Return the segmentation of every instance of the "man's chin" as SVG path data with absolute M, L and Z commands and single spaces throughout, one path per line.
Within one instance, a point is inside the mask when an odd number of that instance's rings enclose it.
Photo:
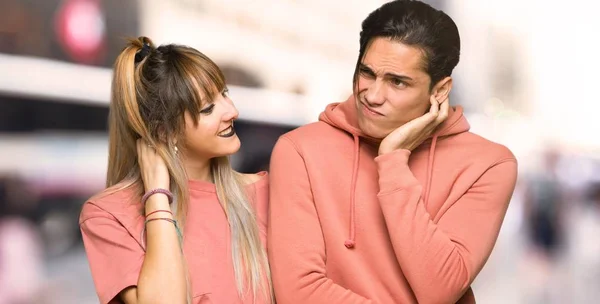
M 392 132 L 387 132 L 381 128 L 377 126 L 372 122 L 367 119 L 364 118 L 359 116 L 358 123 L 359 128 L 362 132 L 365 135 L 371 138 L 376 139 L 383 139 L 388 134 Z

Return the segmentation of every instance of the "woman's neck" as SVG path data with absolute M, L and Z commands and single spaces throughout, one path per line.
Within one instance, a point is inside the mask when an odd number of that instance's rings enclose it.
M 187 175 L 189 179 L 210 182 L 212 183 L 211 161 L 210 159 L 204 160 L 185 159 L 183 162 L 186 170 Z

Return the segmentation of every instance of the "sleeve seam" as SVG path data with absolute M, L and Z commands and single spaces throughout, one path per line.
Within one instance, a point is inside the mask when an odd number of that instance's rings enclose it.
M 292 145 L 294 149 L 303 160 L 304 160 L 304 157 L 300 151 L 299 147 L 297 145 L 292 139 L 285 135 L 284 135 L 280 137 L 283 139 L 284 139 Z
M 491 164 L 488 168 L 489 169 L 495 166 L 505 163 L 510 162 L 515 162 L 513 163 L 517 164 L 517 160 L 516 159 L 512 157 L 507 157 L 509 158 L 503 158 Z
M 92 202 L 93 201 L 89 201 L 85 203 L 88 204 L 89 204 L 100 210 L 100 211 L 105 214 L 97 215 L 93 215 L 88 217 L 81 221 L 80 221 L 79 225 L 81 225 L 88 221 L 88 220 L 93 219 L 100 218 L 104 218 L 115 222 L 120 224 L 120 222 L 111 214 Z

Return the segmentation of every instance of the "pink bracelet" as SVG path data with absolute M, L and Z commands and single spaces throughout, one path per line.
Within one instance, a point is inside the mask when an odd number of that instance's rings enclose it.
M 148 193 L 145 193 L 141 200 L 144 206 L 149 197 L 155 194 L 160 193 L 166 195 L 168 198 L 169 204 L 172 204 L 173 200 L 173 194 L 168 190 L 160 188 L 159 188 L 146 192 Z
M 158 210 L 151 212 L 145 216 L 147 218 L 153 214 L 161 212 L 163 212 L 171 214 L 172 217 L 173 215 L 173 213 L 169 210 Z

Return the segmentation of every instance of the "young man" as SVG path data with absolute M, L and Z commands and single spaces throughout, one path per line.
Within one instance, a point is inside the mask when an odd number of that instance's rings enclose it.
M 460 39 L 456 25 L 446 14 L 418 1 L 397 0 L 386 4 L 373 12 L 364 20 L 360 37 L 360 52 L 354 76 L 354 94 L 345 102 L 329 105 L 316 123 L 304 126 L 282 136 L 276 145 L 271 160 L 270 220 L 268 245 L 274 287 L 278 303 L 342 304 L 367 303 L 475 303 L 470 286 L 491 253 L 512 194 L 517 176 L 517 164 L 513 155 L 507 148 L 469 132 L 469 126 L 460 107 L 450 107 L 448 97 L 452 84 L 451 72 L 459 61 Z

